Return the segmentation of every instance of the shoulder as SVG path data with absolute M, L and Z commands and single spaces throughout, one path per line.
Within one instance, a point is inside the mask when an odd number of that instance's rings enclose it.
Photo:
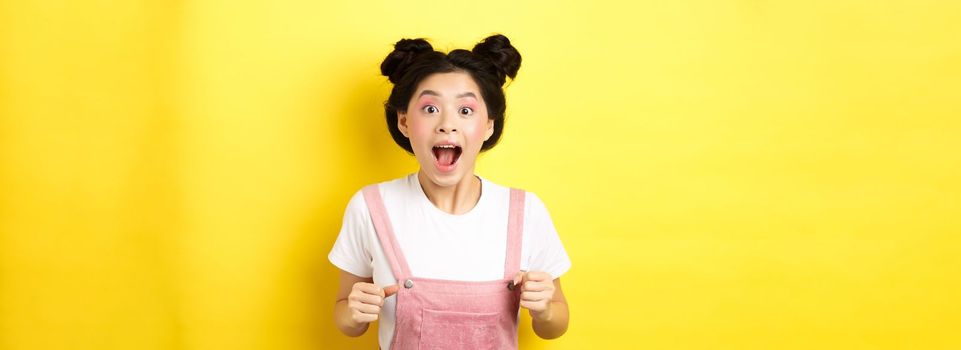
M 353 216 L 364 219 L 369 218 L 369 210 L 364 193 L 368 188 L 376 189 L 384 201 L 396 199 L 395 198 L 407 196 L 409 192 L 411 176 L 409 175 L 403 177 L 367 185 L 355 191 L 348 202 L 346 209 L 346 216 Z
M 547 208 L 545 204 L 542 200 L 536 193 L 532 192 L 526 192 L 525 199 L 525 209 L 528 211 L 545 213 L 547 212 Z
M 525 190 L 521 188 L 507 186 L 496 183 L 481 176 L 482 181 L 484 181 L 484 191 L 490 191 L 487 193 L 496 198 L 494 202 L 501 203 L 508 203 L 511 190 L 518 190 L 524 193 L 525 201 L 524 209 L 525 215 L 529 215 L 542 216 L 548 213 L 546 206 L 540 197 L 534 192 Z
M 369 215 L 365 199 L 363 193 L 363 189 L 362 189 L 355 192 L 350 199 L 347 204 L 345 212 L 345 216 L 357 216 L 355 215 L 365 216 Z

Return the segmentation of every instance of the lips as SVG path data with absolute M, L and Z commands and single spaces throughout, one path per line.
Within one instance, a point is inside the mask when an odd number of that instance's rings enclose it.
M 432 148 L 432 152 L 435 158 L 435 164 L 440 171 L 447 172 L 451 171 L 455 168 L 460 156 L 462 153 L 462 148 L 456 144 L 448 142 L 444 142 L 437 144 Z

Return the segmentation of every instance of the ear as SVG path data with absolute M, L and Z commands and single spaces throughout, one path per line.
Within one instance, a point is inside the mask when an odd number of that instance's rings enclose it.
M 409 138 L 408 128 L 407 123 L 407 114 L 404 112 L 397 112 L 397 125 L 399 130 L 405 137 Z
M 486 142 L 493 135 L 494 131 L 494 120 L 492 119 L 488 119 L 487 125 L 487 129 L 485 133 L 485 136 L 484 141 Z

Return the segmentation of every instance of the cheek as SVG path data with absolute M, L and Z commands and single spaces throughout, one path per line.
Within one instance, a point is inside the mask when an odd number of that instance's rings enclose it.
M 472 122 L 464 131 L 467 138 L 473 141 L 477 144 L 482 144 L 486 135 L 488 127 L 486 118 L 485 118 L 476 122 Z
M 433 125 L 431 125 L 420 118 L 410 118 L 407 125 L 410 139 L 412 143 L 416 143 L 421 141 L 431 134 L 433 129 Z

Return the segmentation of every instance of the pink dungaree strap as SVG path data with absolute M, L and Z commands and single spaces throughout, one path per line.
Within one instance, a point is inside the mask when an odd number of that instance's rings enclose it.
M 507 252 L 505 264 L 505 271 L 504 278 L 513 280 L 514 276 L 520 269 L 520 265 L 522 240 L 525 198 L 525 192 L 519 189 L 511 188 L 510 195 L 508 222 L 508 233 Z
M 375 230 L 380 241 L 383 250 L 391 267 L 394 277 L 400 281 L 404 280 L 412 276 L 408 265 L 394 235 L 393 228 L 388 215 L 377 184 L 366 186 L 363 190 L 363 195 L 367 204 Z

